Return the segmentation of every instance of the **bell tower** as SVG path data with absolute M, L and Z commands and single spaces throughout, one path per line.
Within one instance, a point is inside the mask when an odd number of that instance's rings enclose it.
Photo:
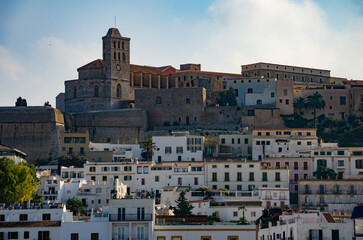
M 102 38 L 103 42 L 103 69 L 104 75 L 106 79 L 111 80 L 111 97 L 121 100 L 131 99 L 130 76 L 130 38 L 122 37 L 117 28 L 110 28 L 105 36 Z

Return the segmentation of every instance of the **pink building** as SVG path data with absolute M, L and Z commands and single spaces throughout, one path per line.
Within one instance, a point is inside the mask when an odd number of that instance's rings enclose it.
M 308 157 L 302 158 L 274 158 L 270 157 L 272 158 L 263 158 L 263 163 L 265 163 L 272 167 L 280 168 L 281 167 L 288 166 L 290 171 L 289 170 L 290 178 L 290 191 L 293 192 L 297 192 L 298 190 L 298 179 L 312 179 L 312 158 Z

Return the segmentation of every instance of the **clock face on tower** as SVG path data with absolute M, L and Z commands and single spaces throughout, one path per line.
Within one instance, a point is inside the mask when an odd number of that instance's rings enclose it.
M 121 69 L 120 65 L 117 65 L 116 67 L 117 71 L 120 71 Z

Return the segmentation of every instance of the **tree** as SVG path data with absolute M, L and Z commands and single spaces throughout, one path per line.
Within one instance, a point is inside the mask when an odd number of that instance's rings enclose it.
M 66 206 L 72 213 L 73 211 L 73 215 L 76 216 L 84 215 L 86 212 L 86 208 L 81 200 L 75 197 L 71 198 L 69 198 L 66 202 Z
M 158 149 L 157 148 L 157 147 L 154 142 L 153 142 L 151 138 L 147 139 L 146 139 L 144 143 L 142 143 L 142 147 L 143 149 L 142 151 L 146 157 L 148 163 L 150 159 L 151 159 L 154 154 L 154 150 Z
M 48 106 L 51 107 L 51 103 L 50 105 L 49 101 L 46 101 L 44 104 L 44 106 Z
M 18 98 L 17 99 L 17 100 L 15 104 L 15 106 L 27 106 L 27 102 L 26 99 L 24 99 L 20 97 Z
M 21 203 L 27 200 L 32 200 L 33 195 L 37 189 L 39 185 L 39 181 L 36 177 L 32 167 L 22 163 L 17 164 L 13 161 L 5 157 L 5 158 L 0 159 L 0 202 L 8 204 Z
M 316 128 L 316 110 L 323 109 L 325 108 L 325 101 L 323 97 L 320 93 L 316 92 L 311 95 L 308 96 L 307 99 L 306 103 L 308 108 L 314 110 L 314 124 Z
M 217 101 L 220 106 L 235 106 L 236 104 L 236 99 L 235 90 L 231 87 L 230 86 L 229 90 L 225 90 L 220 92 L 218 101 Z
M 245 220 L 245 213 L 247 210 L 245 205 L 243 204 L 242 206 L 238 207 L 238 211 L 242 211 L 243 217 Z
M 305 98 L 301 97 L 294 99 L 294 104 L 293 102 L 294 107 L 299 109 L 298 114 L 300 114 L 302 108 L 306 108 L 307 106 L 307 104 Z
M 214 136 L 206 136 L 204 142 L 205 153 L 208 155 L 212 155 L 217 152 L 220 141 L 219 138 L 218 138 Z
M 69 155 L 66 154 L 61 156 L 58 159 L 58 172 L 60 172 L 60 170 L 61 166 L 70 167 L 70 166 L 74 166 L 78 168 L 82 168 L 84 164 L 87 160 L 87 159 L 81 156 Z
M 177 216 L 183 216 L 192 215 L 192 213 L 191 211 L 194 207 L 187 201 L 186 196 L 185 198 L 186 192 L 184 191 L 182 191 L 179 196 L 177 200 L 176 199 L 177 206 L 175 207 L 171 207 L 172 210 L 174 210 L 174 214 Z
M 219 212 L 213 212 L 209 217 L 208 215 L 208 220 L 209 224 L 213 224 L 215 222 L 221 222 L 220 215 L 219 217 Z
M 313 175 L 314 176 L 318 179 L 336 179 L 337 175 L 337 174 L 333 169 L 325 167 L 326 166 L 320 166 L 316 169 L 318 170 L 314 172 Z

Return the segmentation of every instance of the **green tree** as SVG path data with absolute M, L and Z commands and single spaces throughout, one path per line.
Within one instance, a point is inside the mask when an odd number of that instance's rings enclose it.
M 218 100 L 217 101 L 220 106 L 235 106 L 236 104 L 236 99 L 235 90 L 231 87 L 227 90 L 221 91 L 219 95 L 220 95 Z
M 0 161 L 0 202 L 8 204 L 21 203 L 27 200 L 32 200 L 32 196 L 39 186 L 39 182 L 35 175 L 35 171 L 34 171 L 32 166 L 29 166 L 23 163 L 15 164 L 15 162 L 10 159 L 6 158 L 2 158 Z
M 314 172 L 313 175 L 314 176 L 318 179 L 336 179 L 337 175 L 337 174 L 333 169 L 325 167 L 326 166 L 320 166 L 316 169 L 318 170 Z
M 219 212 L 213 212 L 209 217 L 208 215 L 208 220 L 209 224 L 213 224 L 215 222 L 221 222 L 220 215 L 219 217 Z
M 295 108 L 298 108 L 299 112 L 298 110 L 298 114 L 300 114 L 302 108 L 306 108 L 307 106 L 305 98 L 301 97 L 294 99 L 294 103 L 293 104 Z
M 75 197 L 71 198 L 69 198 L 66 202 L 66 206 L 72 213 L 73 211 L 73 215 L 77 216 L 84 215 L 86 212 L 86 208 L 82 201 L 79 199 Z
M 308 108 L 311 109 L 313 109 L 314 117 L 314 125 L 316 128 L 316 110 L 323 109 L 325 108 L 325 101 L 323 97 L 320 93 L 316 92 L 311 95 L 308 96 L 307 99 L 306 103 Z
M 172 210 L 174 210 L 174 214 L 177 216 L 183 216 L 192 215 L 192 213 L 191 211 L 194 207 L 187 201 L 186 196 L 185 198 L 186 192 L 184 191 L 182 191 L 179 196 L 177 200 L 176 199 L 177 206 L 175 207 L 171 207 Z
M 243 204 L 242 206 L 238 207 L 238 211 L 242 211 L 243 217 L 244 219 L 245 217 L 245 213 L 247 210 L 245 205 Z
M 27 106 L 27 102 L 26 99 L 24 99 L 20 97 L 18 98 L 17 99 L 17 100 L 15 104 L 15 106 Z
M 151 159 L 154 154 L 154 150 L 158 149 L 157 148 L 156 144 L 153 142 L 151 138 L 147 139 L 146 139 L 144 143 L 142 143 L 142 149 L 143 149 L 142 151 L 145 156 L 147 160 L 148 163 L 150 159 Z

